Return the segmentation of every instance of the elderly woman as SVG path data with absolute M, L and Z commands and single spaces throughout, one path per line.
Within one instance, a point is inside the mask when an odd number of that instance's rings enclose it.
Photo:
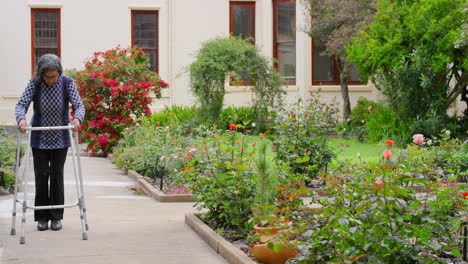
M 73 80 L 66 76 L 62 75 L 63 69 L 59 58 L 52 54 L 47 54 L 40 57 L 37 63 L 35 75 L 29 82 L 15 108 L 18 130 L 23 134 L 27 125 L 26 116 L 30 103 L 33 102 L 33 116 L 31 122 L 32 127 L 67 126 L 70 122 L 69 106 L 71 102 L 75 116 L 71 123 L 77 130 L 85 115 L 85 109 Z M 32 131 L 31 138 L 31 145 L 34 162 L 35 184 L 35 206 L 64 205 L 64 184 L 63 171 L 68 149 L 71 143 L 69 137 L 69 130 L 51 130 L 47 131 Z M 37 229 L 43 231 L 48 229 L 48 221 L 51 220 L 51 229 L 56 231 L 62 229 L 63 209 L 34 210 L 34 220 L 38 222 Z M 48 183 L 50 179 L 50 189 Z

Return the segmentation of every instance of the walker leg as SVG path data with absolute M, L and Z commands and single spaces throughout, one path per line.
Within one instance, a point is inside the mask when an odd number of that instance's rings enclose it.
M 17 143 L 16 164 L 15 179 L 14 192 L 12 216 L 12 222 L 10 235 L 16 235 L 16 230 L 15 226 L 16 224 L 16 206 L 17 202 L 18 186 L 19 183 L 18 180 L 20 172 L 20 159 L 21 139 L 21 135 L 22 134 L 18 133 L 17 139 Z

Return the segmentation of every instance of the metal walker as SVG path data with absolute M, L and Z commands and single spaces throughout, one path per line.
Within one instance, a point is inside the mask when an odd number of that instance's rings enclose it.
M 82 230 L 82 239 L 87 241 L 88 237 L 87 233 L 88 227 L 83 188 L 82 176 L 80 159 L 78 147 L 78 133 L 73 131 L 74 127 L 72 124 L 67 126 L 45 127 L 30 127 L 24 128 L 28 133 L 27 149 L 25 159 L 25 168 L 21 177 L 24 196 L 23 200 L 18 200 L 18 187 L 20 175 L 20 151 L 22 134 L 18 132 L 17 150 L 16 171 L 13 206 L 11 236 L 16 234 L 15 224 L 16 222 L 16 203 L 22 204 L 22 216 L 21 229 L 20 244 L 25 244 L 25 232 L 24 228 L 26 221 L 26 213 L 27 209 L 38 210 L 69 208 L 78 206 L 80 210 L 80 215 Z M 78 199 L 77 202 L 70 204 L 42 206 L 31 206 L 27 204 L 27 190 L 29 169 L 30 157 L 31 132 L 36 130 L 69 130 L 73 161 L 74 172 L 76 184 L 76 190 Z M 74 138 L 72 134 L 75 134 Z

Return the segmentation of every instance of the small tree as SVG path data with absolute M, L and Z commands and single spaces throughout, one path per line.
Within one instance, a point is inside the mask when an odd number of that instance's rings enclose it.
M 247 73 L 250 81 L 252 82 L 252 88 L 254 95 L 252 104 L 256 110 L 257 116 L 257 122 L 261 124 L 268 112 L 281 98 L 285 92 L 281 86 L 283 81 L 272 65 L 265 57 L 261 55 L 257 47 L 238 37 L 222 38 L 219 37 L 203 43 L 201 48 L 197 53 L 195 61 L 188 67 L 191 89 L 201 107 L 201 115 L 209 122 L 214 122 L 218 120 L 223 106 L 225 91 L 225 84 L 228 79 L 234 82 L 238 81 L 243 74 Z
M 371 78 L 388 98 L 391 105 L 400 116 L 398 117 L 409 122 L 415 118 L 426 118 L 428 114 L 434 112 L 440 115 L 445 115 L 447 109 L 456 99 L 461 94 L 466 93 L 468 81 L 468 63 L 466 34 L 467 6 L 465 0 L 432 0 L 400 1 L 380 0 L 378 4 L 378 11 L 372 24 L 354 38 L 351 46 L 347 49 L 350 57 L 358 66 L 362 78 Z M 467 100 L 463 95 L 461 100 Z
M 85 69 L 80 71 L 71 71 L 70 75 L 74 78 L 86 109 L 86 117 L 82 124 L 80 141 L 88 143 L 87 150 L 93 153 L 101 150 L 105 153 L 109 152 L 117 143 L 125 129 L 136 124 L 135 118 L 144 115 L 150 116 L 151 112 L 149 106 L 152 101 L 152 93 L 159 99 L 161 89 L 169 85 L 161 80 L 158 74 L 149 70 L 149 57 L 141 49 L 133 48 L 123 49 L 118 47 L 104 52 L 96 52 L 90 60 L 85 63 Z
M 326 55 L 335 57 L 340 74 L 340 83 L 343 102 L 343 116 L 345 120 L 349 117 L 351 110 L 348 88 L 348 83 L 350 71 L 350 64 L 345 47 L 351 43 L 351 38 L 359 32 L 363 27 L 371 22 L 376 11 L 374 5 L 375 0 L 305 0 L 307 16 L 311 18 L 306 31 L 314 40 L 323 42 L 326 48 L 325 51 Z

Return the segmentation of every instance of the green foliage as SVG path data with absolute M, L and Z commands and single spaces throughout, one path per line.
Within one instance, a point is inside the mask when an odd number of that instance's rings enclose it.
M 448 82 L 439 80 L 445 80 L 446 71 L 436 73 L 432 68 L 430 55 L 427 51 L 421 50 L 413 50 L 408 56 L 404 63 L 397 65 L 387 73 L 380 74 L 377 76 L 379 83 L 382 87 L 382 91 L 388 101 L 390 106 L 399 119 L 405 122 L 408 122 L 418 117 L 424 119 L 432 114 L 439 117 L 445 115 L 448 106 L 446 104 L 447 98 Z
M 256 127 L 252 126 L 255 124 L 256 116 L 255 109 L 252 107 L 242 107 L 230 106 L 222 110 L 218 123 L 218 127 L 224 129 L 228 129 L 230 124 L 234 124 L 238 125 L 238 131 L 244 132 L 253 130 Z
M 334 155 L 327 143 L 328 138 L 327 133 L 332 130 L 336 123 L 337 106 L 334 104 L 328 104 L 321 103 L 317 94 L 307 101 L 298 100 L 290 109 L 283 107 L 278 108 L 278 114 L 273 122 L 272 131 L 273 135 L 272 142 L 276 149 L 275 152 L 276 158 L 281 161 L 289 164 L 292 173 L 302 175 L 304 181 L 308 181 L 316 177 L 321 170 L 326 167 Z
M 363 79 L 372 78 L 388 98 L 393 108 L 398 110 L 399 117 L 406 121 L 419 115 L 423 119 L 428 110 L 432 110 L 445 115 L 445 111 L 456 98 L 465 88 L 468 80 L 466 71 L 468 66 L 466 42 L 459 42 L 466 22 L 466 0 L 435 0 L 397 1 L 383 0 L 378 2 L 376 15 L 373 23 L 353 39 L 353 43 L 347 49 L 350 59 L 358 65 L 358 69 Z M 453 86 L 448 85 L 451 80 L 455 80 Z
M 365 137 L 365 141 L 371 143 L 377 143 L 383 140 L 388 139 L 392 139 L 399 144 L 404 144 L 408 143 L 410 139 L 412 134 L 408 128 L 408 124 L 401 121 L 393 111 L 387 107 L 382 106 L 376 111 L 372 113 L 369 117 L 366 122 L 367 135 Z
M 254 200 L 253 216 L 252 220 L 254 224 L 258 224 L 262 226 L 272 225 L 277 217 L 272 216 L 274 211 L 277 192 L 276 188 L 279 186 L 278 171 L 273 169 L 274 163 L 271 156 L 267 156 L 267 145 L 262 141 L 258 144 L 258 149 L 255 165 L 257 172 L 256 190 Z
M 252 208 L 257 183 L 256 179 L 257 172 L 253 169 L 254 165 L 253 157 L 256 150 L 256 143 L 249 144 L 247 137 L 234 131 L 229 131 L 223 134 L 215 133 L 211 136 L 203 139 L 204 143 L 204 147 L 198 152 L 190 162 L 184 171 L 184 177 L 196 199 L 199 209 L 205 208 L 209 210 L 203 219 L 216 228 L 231 228 L 245 234 L 250 230 L 250 225 L 249 220 L 252 216 Z
M 268 109 L 274 105 L 281 97 L 285 93 L 281 87 L 282 81 L 279 75 L 268 60 L 260 52 L 256 46 L 252 45 L 246 40 L 236 37 L 230 38 L 216 38 L 203 43 L 201 49 L 197 52 L 195 61 L 188 68 L 190 75 L 190 81 L 191 89 L 201 107 L 200 113 L 204 121 L 209 124 L 216 122 L 220 115 L 222 110 L 225 92 L 225 83 L 228 78 L 233 81 L 238 81 L 240 76 L 246 72 L 249 73 L 249 79 L 253 83 L 252 90 L 254 94 L 253 101 L 253 105 L 259 116 L 268 114 Z
M 188 123 L 192 120 L 196 118 L 199 113 L 199 109 L 194 106 L 185 106 L 174 105 L 170 106 L 164 106 L 162 111 L 153 113 L 151 117 L 151 122 L 156 125 L 160 126 L 177 125 Z
M 14 168 L 16 164 L 16 151 L 17 147 L 15 139 L 9 138 L 0 128 L 0 171 L 4 171 L 5 182 L 5 186 L 2 187 L 8 187 L 15 183 L 15 175 Z
M 443 252 L 457 252 L 458 230 L 463 216 L 466 212 L 468 204 L 462 197 L 462 192 L 466 189 L 464 185 L 450 181 L 454 177 L 439 178 L 440 171 L 446 172 L 446 168 L 437 166 L 430 157 L 445 143 L 454 147 L 461 142 L 452 142 L 445 137 L 439 144 L 426 147 L 412 144 L 394 159 L 382 159 L 380 163 L 372 165 L 361 164 L 340 167 L 326 179 L 327 198 L 315 196 L 313 201 L 324 206 L 322 211 L 306 217 L 297 225 L 302 237 L 299 243 L 303 255 L 297 258 L 298 263 L 440 263 L 438 257 Z M 418 194 L 418 190 L 422 190 L 423 194 Z

